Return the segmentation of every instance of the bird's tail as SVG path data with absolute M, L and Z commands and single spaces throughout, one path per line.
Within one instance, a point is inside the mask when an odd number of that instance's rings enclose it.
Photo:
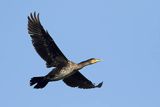
M 34 88 L 39 89 L 40 88 L 44 88 L 48 83 L 49 82 L 45 77 L 41 76 L 42 77 L 35 77 L 31 78 L 30 82 L 30 86 L 35 85 L 33 84 L 37 84 L 34 86 Z

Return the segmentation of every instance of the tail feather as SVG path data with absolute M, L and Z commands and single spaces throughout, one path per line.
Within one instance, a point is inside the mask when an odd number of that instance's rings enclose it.
M 33 84 L 37 84 L 34 86 L 34 88 L 39 89 L 40 88 L 44 88 L 48 83 L 49 82 L 46 78 L 42 77 L 35 77 L 31 78 L 30 82 L 30 86 L 35 85 Z

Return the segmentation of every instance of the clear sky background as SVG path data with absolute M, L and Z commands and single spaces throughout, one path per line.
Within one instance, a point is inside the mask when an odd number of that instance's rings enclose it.
M 138 107 L 160 107 L 160 0 L 0 0 L 0 7 L 0 64 L 1 68 L 0 73 L 0 107 L 70 107 Z M 78 62 L 94 57 L 103 59 L 103 62 L 84 68 L 81 72 L 89 79 L 96 83 L 104 81 L 103 87 L 99 89 L 84 90 L 76 88 L 71 88 L 67 86 L 61 81 L 51 83 L 41 90 L 37 90 L 29 86 L 29 79 L 34 76 L 46 75 L 51 69 L 47 69 L 45 66 L 45 62 L 41 59 L 35 51 L 31 43 L 31 40 L 27 32 L 27 16 L 34 11 L 39 12 L 42 25 L 47 29 L 65 55 L 71 60 Z

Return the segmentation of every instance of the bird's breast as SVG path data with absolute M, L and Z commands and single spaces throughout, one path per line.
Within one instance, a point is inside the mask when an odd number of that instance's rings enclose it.
M 62 67 L 62 69 L 55 73 L 55 75 L 54 79 L 57 80 L 63 79 L 73 74 L 76 67 L 75 65 L 67 65 L 69 66 Z

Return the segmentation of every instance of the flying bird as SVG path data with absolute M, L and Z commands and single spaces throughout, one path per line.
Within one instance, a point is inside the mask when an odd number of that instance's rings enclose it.
M 103 82 L 102 82 L 97 85 L 96 85 L 89 80 L 78 71 L 82 69 L 82 68 L 89 65 L 94 64 L 101 61 L 100 59 L 92 58 L 89 59 L 82 62 L 78 63 L 73 62 L 67 59 L 62 52 L 58 47 L 55 42 L 51 37 L 49 33 L 45 30 L 41 24 L 39 17 L 39 12 L 37 15 L 35 11 L 34 14 L 32 12 L 28 18 L 28 32 L 31 38 L 32 42 L 33 45 L 36 51 L 40 56 L 46 63 L 46 66 L 47 68 L 54 67 L 47 75 L 43 76 L 35 77 L 31 78 L 30 82 L 30 86 L 34 85 L 34 88 L 39 89 L 44 88 L 49 82 L 61 80 L 67 85 L 71 87 L 76 87 L 84 89 L 97 88 L 95 87 L 99 88 L 102 86 Z

